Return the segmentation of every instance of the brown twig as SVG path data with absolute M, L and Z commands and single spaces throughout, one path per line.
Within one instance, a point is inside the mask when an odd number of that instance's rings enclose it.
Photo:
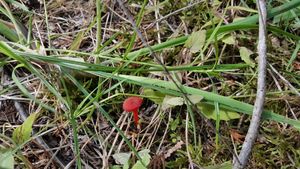
M 261 118 L 261 115 L 263 110 L 263 106 L 265 98 L 265 87 L 266 65 L 266 33 L 267 35 L 266 26 L 267 12 L 266 8 L 266 4 L 265 0 L 258 0 L 257 5 L 259 13 L 259 35 L 258 48 L 257 46 L 259 58 L 258 59 L 258 74 L 257 91 L 256 98 L 253 111 L 253 115 L 251 121 L 247 134 L 240 153 L 238 159 L 235 159 L 233 168 L 236 169 L 245 168 L 248 162 L 249 156 L 257 136 Z

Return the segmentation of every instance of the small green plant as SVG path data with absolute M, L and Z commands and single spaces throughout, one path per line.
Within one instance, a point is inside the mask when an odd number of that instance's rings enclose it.
M 149 153 L 150 153 L 150 150 L 146 149 L 142 149 L 144 150 L 139 151 L 138 154 L 141 158 L 141 160 L 137 160 L 132 166 L 131 168 L 130 166 L 131 162 L 130 158 L 131 158 L 132 154 L 131 152 L 125 153 L 117 153 L 113 155 L 113 157 L 116 163 L 120 165 L 113 165 L 112 168 L 117 169 L 117 168 L 128 169 L 130 168 L 135 169 L 147 169 L 147 166 L 150 162 L 151 157 Z

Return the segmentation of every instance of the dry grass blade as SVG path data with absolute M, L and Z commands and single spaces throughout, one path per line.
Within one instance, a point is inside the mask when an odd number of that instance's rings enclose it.
M 65 166 L 63 162 L 55 155 L 57 154 L 53 152 L 50 148 L 45 140 L 41 137 L 36 137 L 35 139 L 40 145 L 44 150 L 48 150 L 49 155 L 54 162 L 60 167 L 58 168 L 65 168 Z M 14 101 L 14 105 L 19 115 L 23 122 L 27 119 L 29 115 L 28 114 L 21 103 L 19 101 L 15 100 Z M 2 83 L 4 84 L 7 78 L 8 80 L 9 78 L 9 77 L 6 72 L 6 71 L 3 72 Z M 33 135 L 38 133 L 35 130 L 34 129 L 32 133 Z M 52 160 L 50 160 L 49 163 L 50 165 L 50 163 Z

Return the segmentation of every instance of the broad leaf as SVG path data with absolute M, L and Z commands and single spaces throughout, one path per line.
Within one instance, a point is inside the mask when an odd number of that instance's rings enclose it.
M 197 106 L 201 111 L 202 114 L 207 117 L 207 118 L 216 120 L 217 118 L 217 111 L 216 113 L 214 105 L 212 105 L 205 103 L 198 103 Z M 219 108 L 220 118 L 220 120 L 224 120 L 227 121 L 232 119 L 236 119 L 240 118 L 240 115 L 236 112 L 228 110 L 223 108 Z
M 184 99 L 181 97 L 177 97 L 166 95 L 164 98 L 162 105 L 162 109 L 165 110 L 172 107 L 179 106 L 184 104 Z
M 147 166 L 150 162 L 151 156 L 149 155 L 150 151 L 151 150 L 145 149 L 143 151 L 142 149 L 139 153 L 138 151 L 139 156 L 142 158 L 143 163 Z M 139 161 L 137 161 L 132 168 L 133 169 L 148 169 Z
M 3 169 L 13 169 L 14 167 L 14 161 L 13 152 L 10 150 L 3 152 L 0 151 L 0 168 Z
M 189 48 L 192 53 L 195 53 L 200 51 L 204 45 L 205 44 L 206 36 L 206 30 L 199 30 L 201 31 L 194 32 L 191 34 L 185 43 L 185 46 Z
M 35 113 L 32 114 L 26 119 L 22 125 L 18 127 L 14 130 L 12 138 L 13 138 L 13 139 L 16 143 L 17 144 L 21 144 L 28 140 L 29 140 L 29 139 L 31 135 L 33 122 L 34 122 L 37 114 Z
M 251 58 L 250 57 L 251 54 L 252 56 L 253 52 L 245 47 L 240 47 L 239 50 L 241 58 L 243 61 L 252 67 L 256 66 L 255 65 L 255 64 Z
M 146 88 L 143 91 L 143 95 L 144 93 L 145 97 L 157 104 L 162 104 L 165 96 L 165 94 L 161 93 L 162 92 L 151 90 L 153 89 Z
M 227 36 L 225 36 L 222 40 L 223 43 L 230 45 L 234 45 L 235 43 L 235 38 L 231 35 Z
M 200 102 L 203 98 L 203 96 L 197 95 L 189 95 L 187 96 L 190 101 L 194 104 L 196 104 Z
M 117 153 L 113 155 L 113 157 L 115 161 L 117 164 L 121 164 L 123 167 L 123 169 L 128 169 L 129 167 L 129 160 L 131 156 L 131 153 Z

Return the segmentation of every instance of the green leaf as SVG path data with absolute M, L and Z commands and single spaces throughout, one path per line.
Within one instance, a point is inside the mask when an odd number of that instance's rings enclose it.
M 1 41 L 5 38 L 6 38 L 11 41 L 15 41 L 14 42 L 18 41 L 18 37 L 15 31 L 14 30 L 9 28 L 9 26 L 1 22 L 0 23 L 0 34 L 4 36 L 5 37 L 0 39 L 2 40 Z
M 214 105 L 212 105 L 205 103 L 198 103 L 197 106 L 201 111 L 202 114 L 207 117 L 207 118 L 216 120 L 217 118 L 217 111 L 216 113 Z M 220 120 L 224 120 L 227 121 L 232 119 L 236 119 L 240 118 L 240 115 L 236 112 L 228 110 L 223 108 L 219 108 L 220 118 Z
M 165 81 L 157 79 L 146 77 L 126 75 L 116 75 L 99 71 L 90 71 L 89 73 L 99 76 L 109 78 L 118 79 L 116 80 L 126 81 L 127 83 L 134 84 L 153 89 L 158 90 L 164 93 L 179 96 L 183 96 L 177 86 L 172 82 Z M 191 94 L 199 95 L 204 97 L 205 101 L 210 102 L 210 104 L 214 104 L 214 102 L 218 102 L 221 108 L 226 108 L 226 109 L 246 114 L 252 115 L 253 110 L 254 106 L 228 97 L 209 92 L 196 88 L 181 85 L 182 90 L 186 92 L 186 94 Z M 289 124 L 298 129 L 300 129 L 300 121 L 284 117 L 284 116 L 275 113 L 269 110 L 264 110 L 262 114 L 262 119 L 267 120 L 272 120 L 277 122 Z
M 37 113 L 34 113 L 32 114 L 26 119 L 22 125 L 18 127 L 14 130 L 12 138 L 13 138 L 13 139 L 16 143 L 17 144 L 21 144 L 28 140 L 29 140 L 31 135 L 33 122 L 34 122 L 36 117 Z
M 193 53 L 199 52 L 201 50 L 205 43 L 206 37 L 206 30 L 200 30 L 196 32 L 194 32 L 190 35 L 185 43 L 185 46 L 191 49 L 189 50 Z
M 173 131 L 175 131 L 179 125 L 180 121 L 179 117 L 178 116 L 175 120 L 171 118 L 170 125 L 170 129 Z
M 143 164 L 139 161 L 137 161 L 137 162 L 133 167 L 132 169 L 147 169 L 147 168 L 143 166 Z
M 28 13 L 32 13 L 33 12 L 29 11 L 28 7 L 26 6 L 22 3 L 20 3 L 14 0 L 8 0 L 6 1 L 12 4 L 12 5 L 18 8 L 23 10 L 24 11 Z
M 288 23 L 287 22 L 296 19 L 294 18 L 298 16 L 297 15 L 293 15 L 293 13 L 296 11 L 291 11 L 293 10 L 289 11 L 288 11 L 278 15 L 273 18 L 273 24 L 276 24 L 282 22 Z M 298 15 L 299 17 L 299 14 Z
M 131 153 L 117 153 L 113 155 L 113 157 L 116 163 L 119 164 L 123 165 L 123 169 L 128 169 L 129 167 L 129 160 L 131 156 Z
M 165 110 L 172 107 L 179 106 L 184 104 L 184 99 L 181 97 L 177 97 L 166 95 L 164 98 L 162 105 L 162 109 Z
M 162 104 L 169 108 L 169 107 L 173 107 L 179 105 L 183 105 L 183 99 L 180 97 L 177 98 L 169 95 L 170 96 L 167 96 L 164 94 L 158 91 L 155 91 L 149 88 L 145 88 L 143 92 L 144 96 L 150 100 L 157 104 Z M 196 104 L 200 102 L 203 98 L 202 96 L 196 95 L 189 95 L 187 96 L 193 104 Z
M 142 150 L 139 152 L 138 153 L 142 159 L 143 163 L 147 166 L 150 162 L 151 156 L 149 155 L 150 151 L 149 149 L 146 149 Z M 133 169 L 148 169 L 139 161 L 137 161 L 132 168 Z
M 252 56 L 253 52 L 245 47 L 240 47 L 239 50 L 241 58 L 244 62 L 252 67 L 255 67 L 255 63 L 253 61 L 250 57 L 251 54 Z
M 182 36 L 177 38 L 169 40 L 165 42 L 151 46 L 151 48 L 146 47 L 139 50 L 134 51 L 128 54 L 127 58 L 134 58 L 136 59 L 153 51 L 160 51 L 164 49 L 173 47 L 184 44 L 189 37 L 190 36 Z M 258 14 L 253 15 L 239 20 L 235 19 L 233 20 L 236 21 L 229 24 L 220 26 L 219 31 L 218 29 L 217 35 L 223 33 L 227 32 L 231 32 L 242 29 L 245 30 L 257 29 L 258 28 L 256 24 L 258 21 Z M 291 1 L 284 3 L 281 5 L 274 8 L 269 8 L 267 12 L 268 14 L 268 19 L 272 18 L 282 13 L 298 7 L 300 5 L 300 1 L 298 0 L 291 0 Z M 209 37 L 213 31 L 214 31 L 215 27 L 213 27 L 207 30 L 207 35 L 205 36 Z M 290 34 L 285 34 L 284 36 L 290 37 L 295 39 L 299 39 L 299 36 L 293 36 Z M 280 31 L 273 29 L 269 29 L 270 31 L 279 33 L 278 32 Z
M 149 155 L 150 151 L 149 149 L 144 149 L 138 152 L 138 153 L 142 159 L 143 163 L 146 165 L 148 165 L 150 162 L 151 156 Z
M 189 95 L 187 96 L 190 101 L 194 104 L 196 104 L 200 102 L 204 97 L 199 95 Z
M 229 35 L 230 36 L 225 36 L 222 40 L 223 43 L 230 45 L 234 45 L 235 43 L 235 38 L 233 36 Z
M 147 98 L 157 104 L 162 104 L 165 96 L 166 95 L 160 92 L 156 91 L 155 91 L 151 89 L 147 88 L 146 87 L 143 91 L 143 93 L 145 96 Z
M 73 41 L 70 47 L 69 46 L 69 50 L 78 50 L 81 44 L 84 39 L 84 37 L 85 31 L 80 31 L 77 35 L 75 39 Z
M 14 161 L 13 152 L 10 150 L 3 152 L 0 151 L 0 168 L 3 169 L 13 169 L 14 167 Z
M 113 169 L 121 169 L 123 168 L 119 165 L 114 165 L 110 168 Z

